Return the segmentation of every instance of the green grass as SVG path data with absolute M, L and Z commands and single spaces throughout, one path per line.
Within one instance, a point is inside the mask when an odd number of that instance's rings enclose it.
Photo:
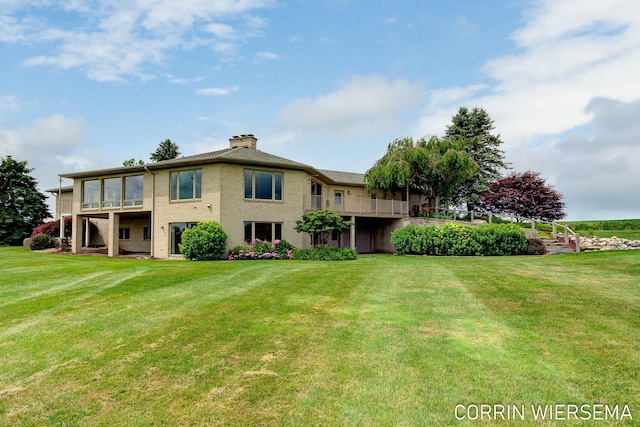
M 156 261 L 32 253 L 22 248 L 0 248 L 0 425 L 383 425 L 459 425 L 454 416 L 455 404 L 629 404 L 635 423 L 640 417 L 640 252 L 630 251 L 573 254 L 543 257 L 448 258 L 375 255 L 338 263 L 303 261 L 226 261 L 210 262 Z M 539 425 L 529 413 L 525 423 Z

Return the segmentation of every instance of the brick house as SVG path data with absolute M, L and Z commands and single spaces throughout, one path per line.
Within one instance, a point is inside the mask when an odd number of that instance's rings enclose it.
M 331 237 L 330 245 L 355 248 L 360 252 L 391 251 L 390 234 L 408 215 L 408 205 L 399 194 L 385 199 L 380 195 L 366 193 L 362 174 L 316 169 L 310 166 L 257 150 L 257 139 L 252 134 L 230 137 L 230 148 L 222 150 L 143 165 L 61 174 L 62 178 L 73 179 L 73 186 L 49 191 L 57 196 L 56 217 L 72 215 L 71 251 L 77 253 L 90 246 L 105 246 L 110 257 L 125 253 L 145 253 L 157 258 L 180 257 L 179 247 L 182 232 L 200 221 L 218 221 L 228 235 L 228 248 L 259 238 L 265 240 L 284 239 L 298 247 L 309 247 L 312 243 L 309 235 L 295 232 L 295 223 L 306 212 L 322 209 L 332 209 L 355 224 L 351 229 Z M 410 200 L 419 203 L 418 195 Z

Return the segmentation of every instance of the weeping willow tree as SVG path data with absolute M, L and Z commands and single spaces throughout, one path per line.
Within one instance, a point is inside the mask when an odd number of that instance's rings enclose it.
M 393 140 L 388 146 L 387 152 L 365 173 L 365 187 L 368 192 L 381 191 L 385 194 L 401 191 L 406 192 L 408 201 L 410 192 L 417 192 L 434 199 L 436 204 L 436 210 L 440 198 L 446 198 L 454 194 L 460 184 L 468 180 L 476 173 L 478 166 L 464 149 L 465 141 L 460 138 L 452 138 L 444 139 L 432 137 L 428 140 L 422 138 L 415 143 L 411 137 Z

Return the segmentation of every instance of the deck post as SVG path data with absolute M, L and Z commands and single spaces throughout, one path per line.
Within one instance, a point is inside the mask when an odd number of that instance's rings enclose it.
M 356 218 L 355 216 L 351 216 L 351 221 L 352 223 L 350 227 L 350 247 L 351 249 L 356 250 L 356 228 L 355 222 L 356 224 Z

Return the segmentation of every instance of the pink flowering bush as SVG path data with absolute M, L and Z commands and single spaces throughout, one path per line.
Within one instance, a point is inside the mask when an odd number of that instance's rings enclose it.
M 275 239 L 273 242 L 257 239 L 250 245 L 245 245 L 237 246 L 231 249 L 228 256 L 228 260 L 258 260 L 281 259 L 291 259 L 293 251 L 296 248 L 285 240 Z

